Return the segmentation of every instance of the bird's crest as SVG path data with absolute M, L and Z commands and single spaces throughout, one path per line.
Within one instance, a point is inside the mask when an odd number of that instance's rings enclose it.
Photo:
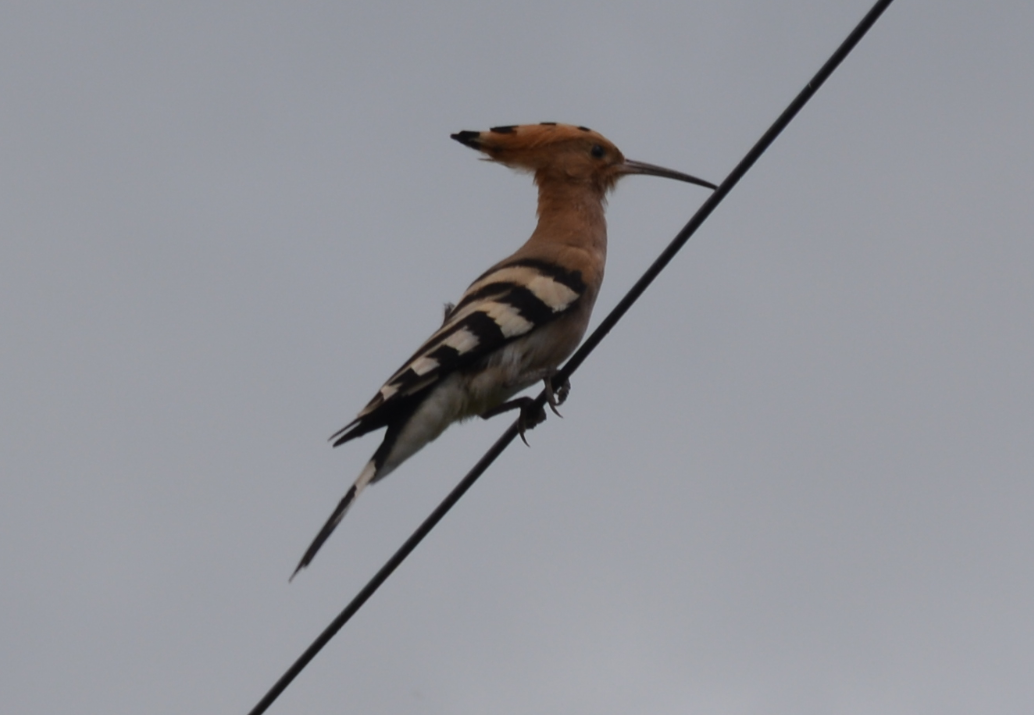
M 455 140 L 484 153 L 488 159 L 518 170 L 533 172 L 538 183 L 552 179 L 562 181 L 589 181 L 599 185 L 602 190 L 608 190 L 622 173 L 620 168 L 625 162 L 623 155 L 614 144 L 598 133 L 586 127 L 548 122 L 536 124 L 498 126 L 485 131 L 462 131 L 450 136 Z

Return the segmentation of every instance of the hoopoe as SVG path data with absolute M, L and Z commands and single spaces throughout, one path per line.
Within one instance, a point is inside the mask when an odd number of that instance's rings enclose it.
M 498 126 L 484 132 L 460 131 L 450 138 L 485 154 L 484 158 L 533 175 L 539 192 L 537 228 L 522 247 L 478 277 L 455 305 L 447 305 L 443 325 L 395 372 L 355 419 L 331 437 L 334 447 L 386 426 L 385 438 L 305 553 L 291 578 L 308 565 L 365 486 L 387 476 L 454 422 L 477 416 L 487 418 L 511 409 L 521 409 L 521 433 L 546 419 L 544 411 L 531 409 L 533 398 L 509 399 L 521 390 L 543 380 L 552 409 L 566 397 L 567 384 L 554 389 L 551 379 L 560 363 L 574 351 L 584 334 L 603 279 L 607 241 L 604 212 L 606 195 L 621 177 L 634 174 L 661 176 L 715 189 L 713 184 L 682 173 L 625 158 L 615 145 L 598 133 L 585 127 L 546 122 L 538 125 Z

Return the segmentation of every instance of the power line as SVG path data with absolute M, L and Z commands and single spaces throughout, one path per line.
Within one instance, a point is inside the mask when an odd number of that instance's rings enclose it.
M 553 384 L 561 384 L 575 372 L 733 188 L 877 21 L 893 0 L 878 0 L 875 4 L 827 61 L 706 201 L 660 255 L 555 376 Z M 363 605 L 519 434 L 519 423 L 515 421 L 344 609 L 324 630 L 274 685 L 248 715 L 261 715 L 320 651 Z M 535 400 L 537 408 L 543 408 L 546 402 L 546 394 L 544 390 Z

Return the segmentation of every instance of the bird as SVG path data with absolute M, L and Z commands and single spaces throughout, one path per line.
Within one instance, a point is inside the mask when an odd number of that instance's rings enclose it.
M 520 410 L 520 435 L 546 418 L 544 410 L 530 397 L 510 398 L 541 380 L 553 411 L 567 396 L 569 384 L 553 386 L 552 378 L 561 362 L 573 353 L 585 333 L 603 279 L 607 244 L 605 213 L 606 197 L 621 177 L 632 175 L 653 175 L 716 189 L 714 184 L 680 172 L 625 158 L 616 146 L 599 133 L 583 126 L 545 122 L 537 124 L 497 126 L 485 131 L 459 131 L 450 138 L 485 155 L 481 158 L 531 175 L 538 189 L 537 226 L 524 245 L 477 277 L 455 304 L 447 304 L 443 323 L 385 383 L 355 419 L 329 438 L 335 447 L 375 430 L 387 428 L 382 441 L 304 554 L 290 579 L 310 563 L 365 487 L 384 478 L 453 423 L 475 417 L 488 418 L 513 409 Z

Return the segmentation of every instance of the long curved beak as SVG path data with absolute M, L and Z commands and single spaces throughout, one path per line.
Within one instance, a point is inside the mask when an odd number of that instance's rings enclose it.
M 618 168 L 622 175 L 630 175 L 634 174 L 649 175 L 673 179 L 705 187 L 714 190 L 718 187 L 711 183 L 693 176 L 648 163 L 631 160 L 626 159 L 623 165 Z

